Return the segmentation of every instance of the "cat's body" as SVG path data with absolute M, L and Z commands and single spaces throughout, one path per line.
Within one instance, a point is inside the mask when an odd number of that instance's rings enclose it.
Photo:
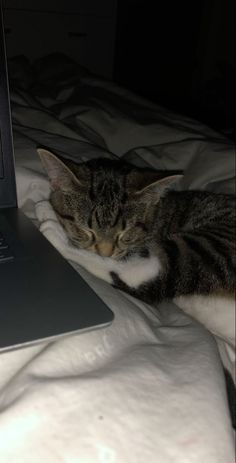
M 235 199 L 233 195 L 214 194 L 202 191 L 172 191 L 168 188 L 177 177 L 170 177 L 160 180 L 160 175 L 155 172 L 145 172 L 124 163 L 99 159 L 77 166 L 71 162 L 66 166 L 51 154 L 40 149 L 41 159 L 48 172 L 52 188 L 51 203 L 72 244 L 76 246 L 76 253 L 82 266 L 99 277 L 119 288 L 149 303 L 158 302 L 166 298 L 173 298 L 184 295 L 199 294 L 207 295 L 218 291 L 233 292 L 235 283 L 235 226 L 236 222 Z
M 232 224 L 234 219 L 233 197 L 222 195 L 214 195 L 210 193 L 199 191 L 169 191 L 158 203 L 154 211 L 154 218 L 150 228 L 151 229 L 147 243 L 142 252 L 142 256 L 153 256 L 157 257 L 160 264 L 156 276 L 147 283 L 146 281 L 133 291 L 128 288 L 114 275 L 114 283 L 119 287 L 148 302 L 159 301 L 166 298 L 171 299 L 177 296 L 193 294 L 207 294 L 219 291 L 233 292 L 235 283 L 235 266 L 236 262 L 235 249 L 235 239 L 234 230 Z

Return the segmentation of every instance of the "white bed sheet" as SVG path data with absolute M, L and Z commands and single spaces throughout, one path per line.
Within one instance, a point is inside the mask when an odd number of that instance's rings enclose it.
M 221 362 L 215 339 L 203 326 L 185 314 L 173 303 L 163 303 L 157 310 L 113 288 L 89 274 L 73 262 L 76 268 L 115 313 L 115 321 L 110 327 L 79 335 L 69 336 L 52 343 L 46 343 L 2 354 L 0 358 L 0 463 L 37 463 L 41 462 L 92 463 L 96 462 L 117 463 L 200 463 L 230 463 L 234 461 L 233 435 L 229 415 Z M 96 156 L 122 156 L 136 163 L 161 168 L 184 168 L 189 164 L 188 174 L 184 180 L 184 187 L 203 187 L 227 191 L 232 183 L 232 147 L 229 142 L 195 122 L 175 117 L 168 112 L 147 103 L 114 86 L 88 77 L 86 84 L 91 92 L 95 85 L 97 93 L 87 105 L 68 101 L 72 91 L 67 83 L 56 97 L 35 97 L 26 92 L 16 92 L 13 96 L 13 116 L 17 165 L 17 184 L 20 207 L 36 222 L 35 207 L 39 202 L 48 198 L 49 186 L 36 154 L 35 146 L 42 144 L 72 158 L 86 159 Z M 207 152 L 213 169 L 222 155 L 228 161 L 212 175 L 206 168 L 199 181 L 195 173 Z M 45 104 L 51 108 L 58 104 L 55 111 L 45 112 Z M 130 99 L 134 109 L 130 115 Z

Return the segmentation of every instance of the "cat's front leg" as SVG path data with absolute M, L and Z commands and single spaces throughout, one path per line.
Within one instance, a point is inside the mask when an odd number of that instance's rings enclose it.
M 109 257 L 103 257 L 88 251 L 76 249 L 76 261 L 87 270 L 106 281 L 120 287 L 123 285 L 134 290 L 138 290 L 139 287 L 147 284 L 154 279 L 156 279 L 161 270 L 161 265 L 159 259 L 153 256 L 148 258 L 144 258 L 139 256 L 134 256 L 124 260 L 119 260 Z
M 127 259 L 119 261 L 109 257 L 103 257 L 84 250 L 76 250 L 76 261 L 87 270 L 91 273 L 116 287 L 121 290 L 148 303 L 152 303 L 157 300 L 160 300 L 159 294 L 161 294 L 159 286 L 161 287 L 161 281 L 158 277 L 162 269 L 160 261 L 155 255 L 147 258 L 138 256 L 133 256 Z
M 155 255 L 147 258 L 134 255 L 132 257 L 122 260 L 116 260 L 110 257 L 102 257 L 89 251 L 77 249 L 73 247 L 69 253 L 67 253 L 67 258 L 76 262 L 88 271 L 97 277 L 100 278 L 118 288 L 149 303 L 155 300 L 157 291 L 158 281 L 158 276 L 162 268 L 160 261 Z M 153 290 L 155 286 L 155 295 Z

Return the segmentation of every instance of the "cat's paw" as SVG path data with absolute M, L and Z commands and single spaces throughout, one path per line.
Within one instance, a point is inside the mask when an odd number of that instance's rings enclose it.
M 128 292 L 129 287 L 124 282 L 116 272 L 112 271 L 110 272 L 110 276 L 112 280 L 112 285 L 126 292 Z

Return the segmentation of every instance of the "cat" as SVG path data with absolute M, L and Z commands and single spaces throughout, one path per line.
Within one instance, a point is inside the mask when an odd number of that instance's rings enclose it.
M 103 158 L 91 160 L 77 165 L 71 161 L 63 161 L 48 151 L 39 148 L 38 153 L 50 180 L 51 188 L 50 201 L 59 221 L 65 230 L 69 240 L 73 245 L 80 264 L 87 270 L 118 288 L 150 304 L 189 295 L 210 295 L 218 292 L 232 294 L 235 289 L 235 233 L 236 225 L 235 196 L 227 194 L 216 194 L 205 191 L 175 191 L 174 186 L 180 180 L 180 175 L 169 175 L 164 177 L 159 172 L 140 169 L 122 161 L 116 161 Z

